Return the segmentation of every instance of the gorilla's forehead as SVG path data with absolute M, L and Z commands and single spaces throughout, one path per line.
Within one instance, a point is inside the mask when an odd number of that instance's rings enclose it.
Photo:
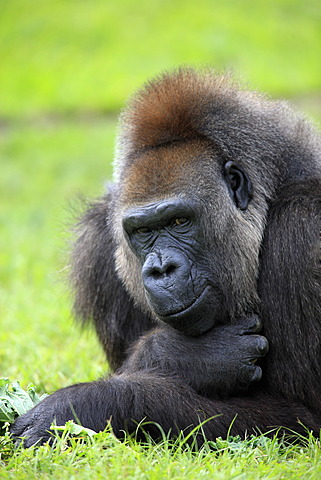
M 145 152 L 135 156 L 128 162 L 123 180 L 122 191 L 122 203 L 124 204 L 132 202 L 149 201 L 153 199 L 167 197 L 174 194 L 188 192 L 189 186 L 195 185 L 195 177 L 204 175 L 204 166 L 214 164 L 215 152 L 212 146 L 206 141 L 197 139 L 192 141 L 187 142 L 171 143 L 170 145 L 154 147 Z

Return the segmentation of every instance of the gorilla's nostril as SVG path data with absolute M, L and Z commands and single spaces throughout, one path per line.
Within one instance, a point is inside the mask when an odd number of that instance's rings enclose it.
M 171 265 L 166 269 L 165 274 L 165 275 L 169 276 L 174 273 L 177 267 L 173 265 Z
M 172 275 L 176 270 L 177 268 L 178 267 L 172 264 L 168 266 L 169 267 L 163 265 L 162 268 L 153 268 L 150 273 L 153 278 L 155 279 L 159 279 L 163 277 L 168 277 Z
M 153 270 L 152 272 L 151 270 L 151 275 L 154 279 L 158 279 L 162 277 L 163 275 L 163 273 L 158 270 Z

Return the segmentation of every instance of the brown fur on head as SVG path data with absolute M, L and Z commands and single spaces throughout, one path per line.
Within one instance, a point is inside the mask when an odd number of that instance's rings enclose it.
M 145 150 L 141 154 L 137 154 L 136 160 L 128 166 L 122 183 L 121 200 L 123 204 L 130 204 L 134 202 L 150 202 L 161 197 L 163 198 L 178 195 L 190 194 L 196 191 L 195 184 L 195 179 L 196 163 L 212 155 L 213 148 L 208 141 L 197 139 L 172 143 Z
M 176 72 L 162 76 L 146 85 L 129 103 L 126 116 L 126 120 L 130 125 L 127 135 L 129 134 L 128 140 L 139 150 L 180 140 L 196 138 L 200 136 L 200 126 L 199 121 L 200 117 L 212 102 L 216 100 L 217 95 L 231 96 L 231 89 L 226 77 L 217 77 L 205 72 L 201 75 L 189 69 L 181 69 Z
M 225 76 L 214 76 L 209 72 L 205 71 L 201 74 L 189 69 L 182 68 L 172 73 L 163 75 L 150 82 L 130 100 L 121 118 L 121 131 L 118 148 L 121 162 L 124 169 L 133 161 L 137 153 L 157 147 L 182 141 L 206 138 L 206 133 L 202 131 L 206 126 L 206 114 L 210 105 L 222 96 L 226 99 L 231 99 L 237 92 Z

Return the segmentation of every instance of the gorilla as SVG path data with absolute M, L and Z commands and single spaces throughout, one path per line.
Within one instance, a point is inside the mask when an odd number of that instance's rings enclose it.
M 24 437 L 26 446 L 50 440 L 49 427 L 54 420 L 59 426 L 71 418 L 96 431 L 102 431 L 110 421 L 116 437 L 137 431 L 139 424 L 156 441 L 161 435 L 160 429 L 174 437 L 182 431 L 186 434 L 203 422 L 200 437 L 212 440 L 229 432 L 244 437 L 247 433 L 268 432 L 275 428 L 303 433 L 308 429 L 317 433 L 321 426 L 321 283 L 320 266 L 321 141 L 313 126 L 285 103 L 270 100 L 260 94 L 246 91 L 227 76 L 218 76 L 211 72 L 183 68 L 159 77 L 149 83 L 131 99 L 121 116 L 114 179 L 105 196 L 91 204 L 78 223 L 72 258 L 71 282 L 75 297 L 75 313 L 84 322 L 92 322 L 102 345 L 113 374 L 97 381 L 69 386 L 55 392 L 17 420 L 11 430 L 16 437 Z

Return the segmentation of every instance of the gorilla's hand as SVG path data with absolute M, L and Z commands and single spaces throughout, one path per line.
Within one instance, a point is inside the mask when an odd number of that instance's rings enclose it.
M 12 426 L 10 431 L 13 436 L 19 440 L 22 439 L 24 446 L 29 447 L 37 443 L 43 443 L 50 439 L 50 425 L 55 421 L 56 413 L 55 403 L 52 397 L 54 396 L 49 396 L 40 402 L 37 406 L 18 418 Z
M 268 343 L 265 337 L 256 334 L 262 327 L 260 319 L 256 315 L 246 318 L 242 318 L 228 325 L 217 326 L 205 334 L 197 337 L 189 337 L 169 327 L 159 328 L 145 335 L 134 345 L 128 358 L 119 372 L 130 372 L 150 370 L 181 378 L 198 392 L 204 395 L 228 396 L 247 389 L 251 383 L 261 379 L 262 371 L 260 367 L 253 362 L 262 357 L 268 352 Z
M 24 446 L 29 447 L 37 443 L 41 444 L 52 438 L 52 430 L 50 431 L 51 424 L 54 423 L 60 426 L 65 424 L 68 420 L 72 420 L 96 431 L 102 430 L 106 427 L 108 419 L 108 403 L 106 399 L 113 398 L 109 388 L 108 381 L 100 381 L 73 385 L 69 387 L 61 389 L 50 395 L 33 408 L 18 418 L 12 426 L 11 431 L 12 435 L 18 440 L 23 439 Z

